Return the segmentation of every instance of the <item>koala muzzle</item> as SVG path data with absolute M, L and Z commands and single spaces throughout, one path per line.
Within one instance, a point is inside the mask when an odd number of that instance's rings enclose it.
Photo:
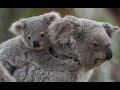
M 106 54 L 106 58 L 104 59 L 109 60 L 112 58 L 112 50 L 110 45 L 106 45 L 105 50 Z
M 38 41 L 33 41 L 33 47 L 40 47 L 40 45 Z

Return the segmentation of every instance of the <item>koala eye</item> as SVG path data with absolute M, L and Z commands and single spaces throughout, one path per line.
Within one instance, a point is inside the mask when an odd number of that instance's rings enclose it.
M 28 40 L 32 39 L 29 37 L 31 36 L 26 37 L 28 38 Z
M 44 32 L 41 32 L 40 35 L 42 37 L 46 36 L 45 35 Z
M 97 41 L 96 43 L 95 41 L 93 44 L 93 47 L 97 47 L 98 45 Z

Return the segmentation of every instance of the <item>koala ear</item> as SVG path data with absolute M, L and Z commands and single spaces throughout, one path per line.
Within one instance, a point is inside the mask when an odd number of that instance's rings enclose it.
M 120 32 L 120 28 L 118 26 L 114 26 L 108 23 L 102 23 L 102 25 L 105 29 L 105 30 L 110 38 L 111 38 L 113 33 L 116 32 Z
M 56 12 L 52 11 L 52 12 L 44 14 L 43 16 L 45 16 L 45 19 L 49 22 L 47 23 L 51 24 L 51 22 L 57 19 L 61 18 L 60 14 Z
M 15 34 L 16 35 L 21 35 L 23 30 L 25 26 L 25 24 L 19 21 L 17 21 L 13 23 L 12 24 L 9 29 L 9 31 Z
M 69 42 L 70 38 L 70 34 L 72 29 L 73 29 L 72 25 L 69 21 L 62 18 L 63 19 L 59 19 L 52 23 L 49 27 L 50 31 L 49 32 L 49 36 L 52 42 L 52 43 L 56 43 L 65 44 Z

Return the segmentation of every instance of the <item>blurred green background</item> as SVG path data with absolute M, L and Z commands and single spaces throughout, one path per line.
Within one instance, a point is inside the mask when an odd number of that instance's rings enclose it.
M 36 15 L 40 15 L 44 13 L 52 11 L 56 11 L 60 13 L 62 16 L 69 15 L 73 15 L 80 18 L 85 18 L 94 20 L 102 22 L 108 22 L 114 25 L 116 25 L 120 26 L 120 8 L 0 8 L 0 43 L 1 43 L 13 37 L 14 35 L 8 31 L 9 28 L 12 22 L 13 23 L 15 21 L 20 19 L 23 18 L 31 17 Z M 120 47 L 120 33 L 116 33 L 118 34 L 114 34 L 112 38 L 113 40 L 112 45 L 113 53 L 113 57 L 111 61 L 107 62 L 106 62 L 100 66 L 96 68 L 93 75 L 89 81 L 92 82 L 119 82 L 120 80 Z

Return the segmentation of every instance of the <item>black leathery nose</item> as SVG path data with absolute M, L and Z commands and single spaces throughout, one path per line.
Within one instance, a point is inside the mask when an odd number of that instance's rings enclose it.
M 105 50 L 106 54 L 106 58 L 104 59 L 109 60 L 112 58 L 112 50 L 110 45 L 106 45 Z
M 38 41 L 33 41 L 33 47 L 40 47 L 40 45 Z

